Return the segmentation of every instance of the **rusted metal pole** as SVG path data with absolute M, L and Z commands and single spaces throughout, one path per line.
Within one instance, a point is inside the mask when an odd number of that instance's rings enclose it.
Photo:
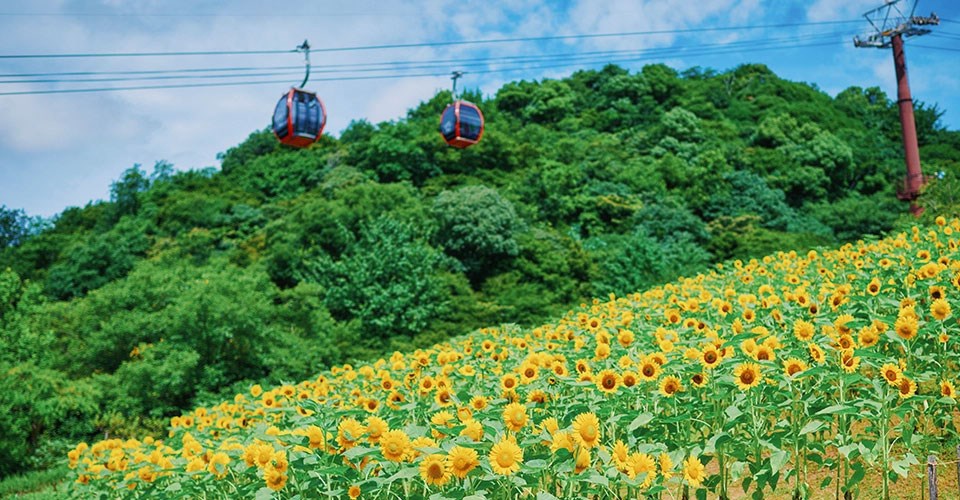
M 910 209 L 914 216 L 918 216 L 925 210 L 915 202 L 919 194 L 920 188 L 924 184 L 920 161 L 913 105 L 907 74 L 906 62 L 902 35 L 898 33 L 891 37 L 897 83 L 897 102 L 901 124 L 903 145 L 907 172 L 901 197 L 911 203 Z

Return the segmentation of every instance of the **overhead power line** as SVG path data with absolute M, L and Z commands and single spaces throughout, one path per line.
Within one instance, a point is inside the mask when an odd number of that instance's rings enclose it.
M 599 38 L 644 36 L 670 34 L 686 34 L 757 29 L 768 29 L 792 27 L 862 23 L 861 19 L 860 20 L 828 21 L 793 23 L 778 23 L 774 24 L 675 29 L 609 33 L 554 35 L 550 36 L 526 37 L 428 42 L 321 48 L 311 48 L 311 52 L 340 52 L 448 46 L 489 44 Z M 290 53 L 297 52 L 295 49 L 283 50 L 206 51 L 150 52 L 75 53 L 47 54 L 12 54 L 0 55 L 0 59 L 25 59 L 121 57 L 146 57 L 254 55 Z

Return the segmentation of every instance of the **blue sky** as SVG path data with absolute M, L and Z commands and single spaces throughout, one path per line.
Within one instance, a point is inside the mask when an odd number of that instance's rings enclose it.
M 612 33 L 661 32 L 649 35 L 589 37 L 529 42 L 441 45 L 369 50 L 312 52 L 314 75 L 307 87 L 319 93 L 329 113 L 328 132 L 337 135 L 353 120 L 385 121 L 401 118 L 407 110 L 450 86 L 449 71 L 465 69 L 461 85 L 492 95 L 505 81 L 561 78 L 580 68 L 597 68 L 614 59 L 635 72 L 645 64 L 660 62 L 680 70 L 696 66 L 724 71 L 743 63 L 763 63 L 785 79 L 814 83 L 831 96 L 850 86 L 879 86 L 892 98 L 897 93 L 890 49 L 854 49 L 851 37 L 870 30 L 861 13 L 882 4 L 883 0 L 602 0 L 374 1 L 366 0 L 281 3 L 197 0 L 38 0 L 30 2 L 5 2 L 0 8 L 0 55 L 289 50 L 308 38 L 314 49 Z M 242 77 L 236 81 L 271 80 L 276 84 L 64 94 L 0 95 L 0 205 L 25 209 L 30 215 L 53 216 L 67 207 L 109 198 L 109 184 L 135 163 L 149 171 L 157 160 L 169 161 L 180 170 L 220 165 L 215 156 L 268 124 L 276 100 L 288 87 L 301 81 L 302 54 L 282 54 L 156 57 L 42 58 L 0 58 L 0 74 L 97 73 L 88 75 L 0 78 L 0 92 L 91 87 L 154 85 L 211 80 L 117 80 L 143 77 L 128 72 L 236 67 L 253 68 L 243 74 L 284 73 L 279 75 Z M 960 128 L 960 23 L 944 21 L 931 35 L 907 40 L 908 68 L 914 99 L 946 110 L 941 123 L 954 131 Z M 402 61 L 431 67 L 407 72 L 432 76 L 324 82 L 320 78 L 398 74 L 345 66 Z M 960 4 L 955 0 L 919 0 L 916 13 L 960 22 Z M 108 82 L 9 83 L 18 79 L 71 79 L 75 77 Z M 511 57 L 572 54 L 549 62 L 521 63 Z M 747 27 L 824 22 L 800 26 L 702 31 L 706 28 Z M 429 62 L 474 59 L 473 65 Z M 858 19 L 859 23 L 827 24 Z

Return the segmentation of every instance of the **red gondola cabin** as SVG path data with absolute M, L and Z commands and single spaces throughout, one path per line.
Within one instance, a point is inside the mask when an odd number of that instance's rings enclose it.
M 459 148 L 465 148 L 479 142 L 483 134 L 484 128 L 484 121 L 482 113 L 477 106 L 467 101 L 460 100 L 448 105 L 442 114 L 439 129 L 445 141 L 451 146 Z
M 324 106 L 315 93 L 296 88 L 292 88 L 278 100 L 273 117 L 273 131 L 281 143 L 295 147 L 305 147 L 315 142 L 320 138 L 326 122 L 326 115 Z

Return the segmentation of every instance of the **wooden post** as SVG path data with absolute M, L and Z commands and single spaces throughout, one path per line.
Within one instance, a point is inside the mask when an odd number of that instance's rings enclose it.
M 957 472 L 958 486 L 957 486 L 959 491 L 960 489 L 960 445 L 956 446 L 956 451 L 958 460 L 956 464 Z
M 929 455 L 927 462 L 927 474 L 928 482 L 929 500 L 938 500 L 937 482 L 936 475 L 936 457 L 933 455 Z

